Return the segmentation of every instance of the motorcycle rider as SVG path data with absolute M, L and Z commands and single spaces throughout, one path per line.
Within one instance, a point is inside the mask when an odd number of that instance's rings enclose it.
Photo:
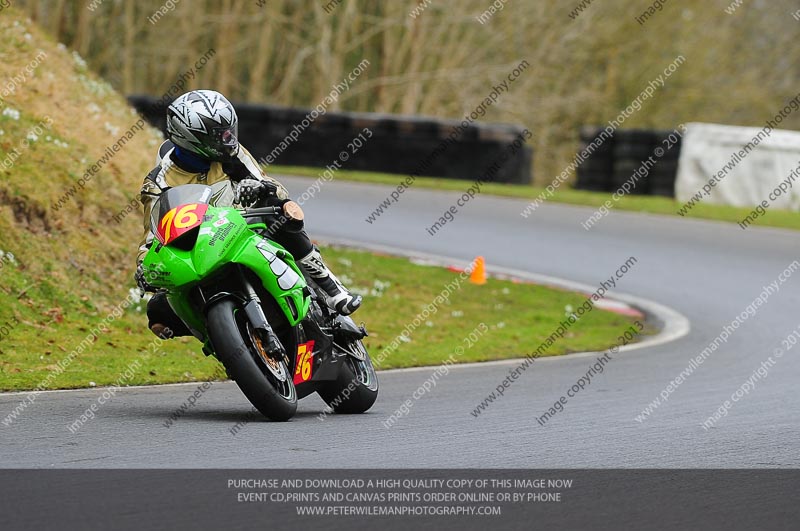
M 200 184 L 212 187 L 211 206 L 249 207 L 255 205 L 282 206 L 286 220 L 302 222 L 303 214 L 298 205 L 290 200 L 288 192 L 282 184 L 263 173 L 254 157 L 238 142 L 238 120 L 234 107 L 222 94 L 211 90 L 194 90 L 179 97 L 167 108 L 167 124 L 168 140 L 161 145 L 157 158 L 157 166 L 146 176 L 141 191 L 140 199 L 144 207 L 144 237 L 138 252 L 136 280 L 141 290 L 151 290 L 144 277 L 142 262 L 154 238 L 150 228 L 150 216 L 152 207 L 161 193 L 172 187 L 189 184 Z M 360 308 L 362 296 L 351 294 L 326 266 L 317 248 L 312 243 L 304 230 L 292 228 L 292 223 L 280 223 L 270 237 L 293 255 L 301 269 L 311 277 L 327 295 L 325 302 L 332 310 L 347 316 Z M 159 337 L 190 335 L 189 331 L 171 308 L 164 293 L 156 293 L 148 303 L 147 312 L 150 330 Z

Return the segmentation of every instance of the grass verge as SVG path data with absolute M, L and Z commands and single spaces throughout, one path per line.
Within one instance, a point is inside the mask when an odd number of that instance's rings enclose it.
M 357 320 L 366 322 L 371 335 L 365 342 L 374 359 L 381 356 L 380 368 L 438 365 L 462 347 L 464 352 L 453 357 L 457 363 L 522 357 L 552 333 L 565 316 L 565 307 L 577 308 L 586 298 L 581 294 L 491 278 L 482 287 L 464 281 L 411 333 L 408 340 L 386 354 L 381 353 L 459 275 L 444 268 L 418 265 L 406 259 L 347 249 L 325 248 L 326 259 L 348 284 L 365 296 L 364 307 L 356 314 Z M 219 363 L 202 355 L 199 343 L 192 338 L 175 339 L 155 349 L 152 335 L 147 331 L 143 302 L 133 296 L 134 303 L 115 312 L 129 294 L 123 289 L 117 294 L 118 304 L 100 309 L 84 297 L 52 301 L 52 307 L 43 311 L 33 300 L 43 300 L 57 293 L 46 279 L 29 286 L 19 263 L 7 258 L 1 271 L 6 299 L 16 301 L 2 317 L 8 331 L 0 341 L 0 390 L 33 389 L 46 380 L 49 388 L 74 388 L 108 384 L 139 385 L 204 380 L 218 375 Z M 599 310 L 586 314 L 565 336 L 553 344 L 548 356 L 583 350 L 603 350 L 616 344 L 616 338 L 632 324 L 632 318 Z M 104 319 L 108 322 L 108 331 L 94 340 L 85 341 Z M 470 349 L 465 337 L 478 328 L 480 335 Z M 62 363 L 83 342 L 84 348 L 69 364 Z M 128 367 L 134 367 L 133 377 L 117 382 Z M 60 364 L 65 366 L 54 379 L 50 377 Z
M 684 204 L 670 198 L 650 196 L 627 195 L 614 205 L 613 209 L 679 217 L 677 212 Z M 751 208 L 735 207 L 700 203 L 696 205 L 686 214 L 685 218 L 703 219 L 733 223 L 737 223 L 753 212 Z M 610 193 L 592 192 L 561 187 L 545 202 L 599 207 L 612 197 Z M 482 192 L 494 195 L 533 200 L 543 192 L 543 188 L 526 185 L 487 183 L 482 186 Z M 343 180 L 396 186 L 405 179 L 405 175 L 346 170 L 338 170 L 335 178 Z M 796 212 L 776 210 L 768 210 L 765 215 L 758 218 L 752 226 L 773 227 L 800 230 L 800 217 Z M 412 187 L 464 192 L 470 185 L 469 181 L 429 177 L 418 177 Z M 323 170 L 316 168 L 271 165 L 268 169 L 270 173 L 278 175 L 283 174 L 313 177 L 319 177 Z

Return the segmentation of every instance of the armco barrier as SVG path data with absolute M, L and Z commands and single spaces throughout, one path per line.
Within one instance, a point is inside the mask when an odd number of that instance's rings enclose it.
M 471 180 L 478 179 L 522 132 L 524 128 L 512 125 L 472 123 L 457 137 L 457 141 L 432 158 L 431 155 L 460 122 L 422 117 L 369 113 L 330 112 L 319 116 L 283 151 L 270 162 L 274 164 L 319 167 L 324 167 L 339 159 L 339 153 L 347 148 L 347 143 L 367 126 L 373 133 L 373 137 L 341 166 L 348 169 Z M 257 159 L 264 160 L 308 114 L 309 110 L 266 105 L 236 104 L 239 121 L 239 135 L 243 143 Z M 532 181 L 532 148 L 524 146 L 506 161 L 495 177 L 496 182 L 528 184 Z M 129 96 L 129 101 L 147 121 L 165 131 L 165 105 L 159 105 L 156 98 L 148 96 Z M 431 160 L 425 170 L 420 170 L 420 165 L 427 159 Z
M 662 145 L 663 139 L 674 131 L 630 129 L 616 131 L 578 167 L 576 188 L 597 191 L 615 192 L 654 152 L 655 148 Z M 674 197 L 675 182 L 680 152 L 680 137 L 675 146 L 665 152 L 645 177 L 638 179 L 636 188 L 630 193 Z M 580 134 L 581 151 L 598 138 L 603 128 L 593 127 L 583 127 Z

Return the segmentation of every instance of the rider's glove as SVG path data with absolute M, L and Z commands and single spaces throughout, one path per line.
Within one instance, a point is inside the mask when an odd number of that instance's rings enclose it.
M 253 179 L 243 179 L 238 184 L 235 196 L 235 202 L 244 207 L 249 207 L 264 202 L 269 199 L 277 196 L 277 186 L 270 182 Z
M 137 284 L 140 290 L 140 295 L 144 297 L 144 293 L 149 292 L 155 292 L 156 290 L 146 281 L 145 276 L 144 269 L 142 264 L 138 264 L 136 272 L 134 277 Z

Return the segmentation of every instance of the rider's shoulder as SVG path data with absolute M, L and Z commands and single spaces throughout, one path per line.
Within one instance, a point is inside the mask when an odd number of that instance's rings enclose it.
M 169 154 L 175 147 L 174 143 L 167 139 L 160 146 L 158 150 L 155 163 L 158 167 L 166 159 Z
M 249 150 L 246 149 L 244 145 L 240 143 L 239 146 L 239 151 L 245 155 L 251 157 L 252 157 L 252 155 Z
M 245 148 L 241 143 L 239 147 L 239 152 L 237 153 L 239 160 L 248 160 L 258 164 L 258 160 L 252 155 L 250 151 Z
M 145 178 L 141 190 L 142 193 L 158 195 L 164 188 L 165 183 L 162 166 L 159 164 L 148 173 Z
M 177 172 L 180 171 L 168 155 L 167 157 L 158 159 L 156 166 L 147 174 L 144 180 L 143 189 L 156 190 L 163 190 L 170 187 L 168 177 Z

